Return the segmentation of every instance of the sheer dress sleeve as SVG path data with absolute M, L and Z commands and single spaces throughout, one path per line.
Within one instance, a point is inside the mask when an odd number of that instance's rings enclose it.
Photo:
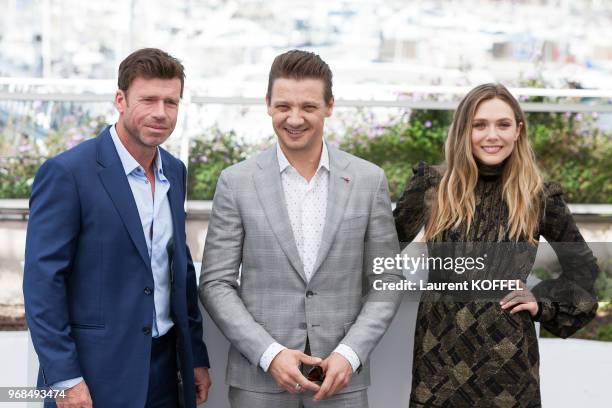
M 431 198 L 441 178 L 439 173 L 434 167 L 422 162 L 420 162 L 413 167 L 413 174 L 408 180 L 404 191 L 397 203 L 393 213 L 399 241 L 402 249 L 415 238 L 428 219 Z
M 535 319 L 541 322 L 542 327 L 557 336 L 567 338 L 583 327 L 594 318 L 598 306 L 596 296 L 594 292 L 594 284 L 599 272 L 597 261 L 578 229 L 568 207 L 563 198 L 562 188 L 556 183 L 546 183 L 544 187 L 544 194 L 545 204 L 540 225 L 540 233 L 552 247 L 557 255 L 562 271 L 559 277 L 542 281 L 532 289 L 537 299 L 540 307 Z

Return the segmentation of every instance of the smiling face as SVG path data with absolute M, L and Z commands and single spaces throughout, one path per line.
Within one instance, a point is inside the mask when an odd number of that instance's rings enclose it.
M 143 150 L 150 150 L 165 142 L 174 129 L 177 120 L 181 89 L 181 82 L 179 78 L 168 79 L 136 77 L 131 83 L 127 92 L 118 89 L 115 98 L 115 105 L 120 114 L 117 124 L 119 134 L 127 134 L 129 143 L 132 148 Z
M 493 98 L 481 102 L 477 108 L 472 122 L 471 139 L 472 154 L 480 162 L 487 165 L 496 165 L 502 163 L 512 152 L 521 130 L 522 124 L 516 122 L 515 115 L 510 105 L 499 98 Z
M 319 79 L 302 79 L 276 78 L 273 83 L 270 98 L 265 98 L 268 106 L 268 113 L 271 117 L 274 130 L 278 138 L 279 143 L 284 152 L 305 153 L 311 153 L 320 152 L 325 118 L 332 114 L 333 106 L 333 97 L 328 105 L 324 99 L 324 82 Z

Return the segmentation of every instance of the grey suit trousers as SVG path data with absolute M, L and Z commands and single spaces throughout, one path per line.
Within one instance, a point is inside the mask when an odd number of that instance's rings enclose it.
M 229 399 L 231 408 L 368 408 L 367 389 L 335 395 L 322 401 L 312 401 L 313 393 L 307 391 L 302 394 L 291 394 L 287 392 L 277 393 L 265 393 L 249 391 L 233 387 L 229 388 Z

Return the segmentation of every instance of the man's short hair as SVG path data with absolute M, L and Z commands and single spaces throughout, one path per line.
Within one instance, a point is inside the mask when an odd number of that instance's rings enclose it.
M 270 69 L 267 93 L 268 101 L 271 97 L 272 87 L 275 80 L 279 78 L 284 78 L 300 80 L 303 79 L 319 79 L 323 81 L 324 85 L 324 100 L 328 105 L 333 98 L 332 87 L 332 73 L 327 63 L 322 60 L 320 56 L 311 52 L 296 50 L 292 50 L 277 56 L 274 60 Z
M 162 50 L 155 48 L 142 48 L 132 53 L 128 56 L 120 63 L 118 73 L 118 88 L 127 93 L 129 87 L 133 80 L 139 77 L 150 79 L 158 78 L 163 79 L 172 79 L 176 78 L 180 79 L 181 85 L 180 97 L 183 97 L 184 79 L 185 79 L 184 68 L 180 61 Z

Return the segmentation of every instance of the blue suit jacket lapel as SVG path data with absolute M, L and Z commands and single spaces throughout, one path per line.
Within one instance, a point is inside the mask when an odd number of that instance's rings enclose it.
M 108 129 L 108 127 L 97 136 L 97 159 L 98 163 L 101 167 L 98 172 L 99 178 L 114 204 L 136 248 L 147 268 L 152 269 L 141 222 L 136 203 L 124 170 Z
M 176 261 L 183 258 L 178 257 L 177 249 L 182 247 L 183 238 L 179 231 L 180 222 L 184 222 L 184 218 L 180 215 L 184 213 L 183 178 L 181 174 L 181 168 L 174 163 L 170 158 L 168 153 L 162 149 L 160 149 L 165 178 L 166 177 L 170 183 L 170 188 L 167 194 L 172 215 L 173 227 L 173 247 L 170 267 L 171 279 L 173 283 L 175 276 L 175 265 Z

